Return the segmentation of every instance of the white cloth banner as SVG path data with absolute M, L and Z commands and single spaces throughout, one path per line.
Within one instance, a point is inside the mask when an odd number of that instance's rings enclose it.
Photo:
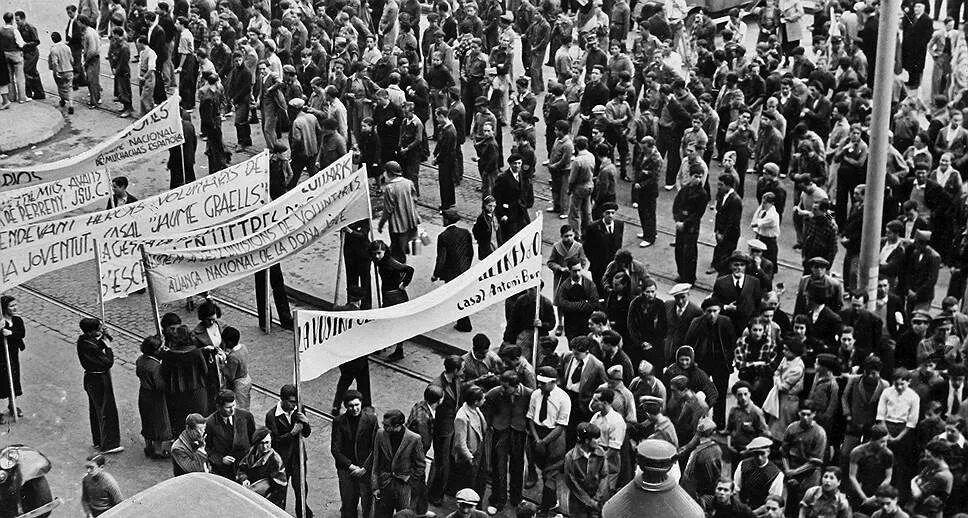
M 248 160 L 180 187 L 137 202 L 112 209 L 69 218 L 0 230 L 0 293 L 41 275 L 94 259 L 94 242 L 106 239 L 135 239 L 143 236 L 172 234 L 202 228 L 237 218 L 268 202 L 268 152 L 265 151 Z
M 184 143 L 184 138 L 179 108 L 179 97 L 173 96 L 164 101 L 147 114 L 120 132 L 89 149 L 74 156 L 50 163 L 20 167 L 0 168 L 0 191 L 25 187 L 50 182 L 93 171 L 132 160 L 151 153 L 159 152 Z
M 346 362 L 380 350 L 390 345 L 451 323 L 463 317 L 468 316 L 524 290 L 540 285 L 542 265 L 542 221 L 540 216 L 488 256 L 455 279 L 432 291 L 402 304 L 380 309 L 338 312 L 308 311 L 300 310 L 296 312 L 295 325 L 298 349 L 300 381 L 309 381 Z
M 147 286 L 140 251 L 141 245 L 154 252 L 199 248 L 234 242 L 264 231 L 308 203 L 334 183 L 344 180 L 354 172 L 351 152 L 276 199 L 239 218 L 192 232 L 134 240 L 103 239 L 97 243 L 102 299 L 106 301 L 124 297 Z
M 105 169 L 98 169 L 51 182 L 0 192 L 0 230 L 13 226 L 25 225 L 59 216 L 95 203 L 103 203 L 110 199 L 112 193 L 110 176 Z
M 347 225 L 371 217 L 366 169 L 360 169 L 355 173 L 335 183 L 277 222 L 246 238 L 225 244 L 175 251 L 160 251 L 149 249 L 147 253 L 147 268 L 155 296 L 159 302 L 170 302 L 225 285 L 267 268 L 305 249 L 323 236 L 335 233 Z

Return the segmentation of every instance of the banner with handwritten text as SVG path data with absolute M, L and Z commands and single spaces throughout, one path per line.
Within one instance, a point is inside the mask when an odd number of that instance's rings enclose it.
M 112 197 L 111 180 L 107 171 L 103 168 L 56 181 L 0 192 L 0 229 L 18 225 L 24 225 L 53 218 L 96 203 L 104 203 Z
M 47 273 L 94 259 L 94 242 L 109 239 L 135 239 L 144 236 L 174 234 L 206 227 L 237 218 L 268 202 L 268 152 L 264 151 L 250 159 L 180 187 L 137 202 L 112 209 L 69 218 L 37 223 L 0 230 L 0 292 Z
M 417 298 L 401 304 L 380 309 L 338 312 L 310 311 L 296 311 L 295 328 L 300 366 L 300 381 L 309 381 L 346 362 L 378 351 L 390 345 L 451 323 L 470 315 L 520 292 L 540 285 L 542 264 L 542 220 L 540 216 L 484 259 L 450 282 Z
M 173 96 L 158 105 L 150 112 L 120 132 L 106 139 L 93 147 L 74 156 L 50 163 L 18 167 L 0 168 L 0 191 L 21 188 L 62 179 L 102 169 L 106 167 L 124 163 L 151 153 L 160 152 L 185 142 L 179 110 L 179 97 Z

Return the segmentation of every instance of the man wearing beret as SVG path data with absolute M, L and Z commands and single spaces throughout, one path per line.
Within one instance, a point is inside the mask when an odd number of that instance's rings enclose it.
M 709 374 L 719 396 L 714 398 L 707 394 L 707 400 L 714 411 L 713 416 L 716 423 L 725 423 L 725 408 L 728 391 L 728 380 L 732 369 L 736 338 L 736 333 L 730 319 L 722 315 L 723 303 L 714 297 L 709 297 L 703 301 L 701 306 L 705 314 L 691 323 L 685 337 L 684 343 L 692 345 L 695 351 L 695 363 Z
M 518 153 L 512 153 L 508 159 L 508 168 L 501 173 L 497 175 L 492 192 L 497 204 L 495 214 L 502 228 L 502 234 L 507 239 L 513 236 L 530 222 L 525 187 L 525 180 L 522 176 L 522 169 L 523 159 Z
M 582 241 L 582 245 L 589 260 L 589 270 L 600 294 L 604 294 L 603 285 L 603 276 L 608 265 L 614 258 L 616 253 L 622 246 L 624 231 L 624 222 L 616 220 L 615 217 L 618 207 L 615 202 L 607 202 L 602 205 L 602 217 L 589 224 L 585 229 Z

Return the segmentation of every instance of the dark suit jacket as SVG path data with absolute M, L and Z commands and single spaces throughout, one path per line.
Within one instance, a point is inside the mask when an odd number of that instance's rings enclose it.
M 772 261 L 762 256 L 758 267 L 752 260 L 746 268 L 746 274 L 757 278 L 760 282 L 761 289 L 765 292 L 772 291 L 773 285 L 773 279 L 776 272 L 776 268 Z
M 907 250 L 901 277 L 901 293 L 906 297 L 907 291 L 911 289 L 915 294 L 914 301 L 920 303 L 933 301 L 935 287 L 941 265 L 941 259 L 938 253 L 930 247 L 926 247 L 923 253 L 919 252 L 916 246 L 910 246 Z
M 206 419 L 206 450 L 214 473 L 234 478 L 235 466 L 227 466 L 221 462 L 224 456 L 231 456 L 236 459 L 236 463 L 244 457 L 250 448 L 250 441 L 256 427 L 252 414 L 245 410 L 237 408 L 232 419 L 233 426 L 230 428 L 226 426 L 221 417 L 216 411 Z
M 606 372 L 603 363 L 597 358 L 590 353 L 585 358 L 579 385 L 578 398 L 580 408 L 587 413 L 588 406 L 597 388 L 606 382 Z M 573 352 L 568 352 L 561 359 L 558 370 L 558 383 L 561 388 L 567 392 L 567 386 L 569 381 L 568 377 L 572 364 L 575 361 Z
M 427 451 L 430 449 L 434 435 L 434 430 L 435 416 L 426 401 L 422 400 L 414 404 L 406 423 L 407 428 L 417 434 L 421 439 L 424 450 Z
M 497 175 L 492 193 L 497 203 L 495 214 L 502 228 L 504 238 L 509 238 L 514 235 L 530 221 L 527 211 L 527 201 L 525 195 L 523 171 L 519 172 L 518 179 L 515 179 L 508 169 Z M 501 221 L 506 216 L 507 220 Z
M 422 446 L 420 436 L 404 427 L 404 434 L 401 442 L 395 453 L 391 454 L 390 438 L 385 430 L 377 430 L 371 475 L 372 487 L 383 489 L 389 486 L 394 479 L 400 482 L 408 482 L 412 476 L 419 477 L 424 476 L 425 468 L 425 452 Z M 389 463 L 384 463 L 386 459 L 390 459 Z
M 665 349 L 665 358 L 674 358 L 676 349 L 684 344 L 686 334 L 693 319 L 704 314 L 700 307 L 692 301 L 688 301 L 681 316 L 677 315 L 674 297 L 665 302 L 666 319 L 667 327 Z M 660 369 L 666 366 L 653 366 Z
M 332 426 L 331 451 L 338 470 L 348 470 L 351 465 L 362 467 L 368 470 L 372 469 L 374 447 L 377 431 L 379 427 L 375 416 L 364 411 L 360 417 L 356 435 L 353 437 L 347 413 L 341 414 L 334 419 Z
M 949 408 L 948 403 L 950 384 L 946 379 L 944 382 L 938 383 L 931 388 L 930 395 L 932 400 L 940 402 L 942 406 L 942 415 L 945 416 L 949 415 L 955 409 Z M 959 396 L 960 402 L 965 402 L 968 397 L 968 382 L 962 385 Z
M 545 122 L 546 128 L 554 128 L 556 122 L 560 120 L 568 120 L 569 109 L 569 105 L 566 99 L 550 99 L 545 102 L 544 111 Z M 549 131 L 546 136 L 548 142 L 554 142 L 555 138 L 554 131 Z
M 466 109 L 462 102 L 458 101 L 449 107 L 448 116 L 454 124 L 456 131 L 458 144 L 463 144 L 466 138 L 466 122 L 467 118 Z
M 726 240 L 735 240 L 739 238 L 740 232 L 740 221 L 742 217 L 743 204 L 741 200 L 736 192 L 732 192 L 725 200 L 721 197 L 717 197 L 716 205 L 715 232 L 722 234 Z
M 471 234 L 467 229 L 452 225 L 445 228 L 437 238 L 437 256 L 433 276 L 449 282 L 470 268 L 473 258 L 473 243 Z
M 842 310 L 839 315 L 842 321 L 842 326 L 851 326 L 854 330 L 854 337 L 856 341 L 856 349 L 865 351 L 863 355 L 865 358 L 869 352 L 877 351 L 880 346 L 883 324 L 880 318 L 875 314 L 865 309 L 855 310 L 851 307 Z
M 164 61 L 168 60 L 169 56 L 167 46 L 167 39 L 165 31 L 160 24 L 151 29 L 148 38 L 148 45 L 157 55 L 156 71 L 161 71 Z
M 812 338 L 823 342 L 828 349 L 835 349 L 837 342 L 837 338 L 842 330 L 843 324 L 839 315 L 826 305 L 819 315 L 816 321 L 808 324 L 806 334 L 808 338 Z M 812 315 L 809 311 L 807 314 L 812 320 Z
M 622 247 L 624 228 L 624 222 L 614 219 L 613 232 L 609 234 L 602 219 L 598 219 L 589 224 L 585 231 L 582 244 L 590 264 L 590 269 L 603 271 L 614 258 L 616 252 Z
M 737 333 L 741 333 L 750 320 L 757 312 L 763 293 L 759 279 L 750 275 L 744 275 L 741 291 L 737 292 L 732 275 L 723 275 L 716 280 L 713 287 L 713 296 L 723 304 L 736 304 L 736 309 L 732 311 L 723 311 L 724 316 L 729 316 Z
M 269 429 L 272 440 L 272 449 L 278 453 L 286 467 L 287 472 L 291 472 L 291 466 L 297 465 L 298 456 L 298 437 L 291 434 L 295 422 L 302 423 L 303 428 L 299 435 L 303 437 L 309 437 L 311 433 L 311 427 L 304 415 L 297 411 L 292 412 L 292 422 L 284 415 L 276 415 L 276 406 L 272 406 L 267 412 L 265 418 L 265 426 Z
M 954 166 L 960 168 L 963 166 L 965 153 L 968 152 L 968 131 L 963 127 L 958 128 L 953 138 L 949 141 L 947 137 L 947 130 L 948 126 L 940 129 L 934 143 L 936 158 L 945 152 L 949 152 L 953 153 L 955 162 Z
M 442 388 L 444 392 L 444 396 L 437 408 L 435 419 L 434 433 L 436 437 L 445 437 L 454 433 L 454 421 L 457 410 L 463 403 L 462 393 L 464 387 L 459 379 L 453 383 L 449 383 L 442 372 L 441 375 L 432 382 Z M 441 453 L 449 456 L 449 451 Z
M 445 127 L 441 127 L 439 134 L 435 136 L 437 141 L 433 154 L 436 159 L 440 174 L 449 174 L 455 183 L 461 179 L 460 175 L 462 170 L 459 166 L 458 161 L 459 156 L 458 153 L 459 147 L 458 134 L 458 130 L 455 125 L 448 125 Z

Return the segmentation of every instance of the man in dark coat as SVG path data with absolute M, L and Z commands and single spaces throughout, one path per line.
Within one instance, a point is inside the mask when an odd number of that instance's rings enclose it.
M 725 423 L 725 408 L 728 391 L 728 381 L 733 363 L 733 357 L 736 341 L 736 334 L 730 319 L 720 314 L 724 304 L 713 297 L 709 297 L 702 302 L 701 307 L 705 314 L 701 317 L 694 319 L 690 325 L 683 343 L 692 346 L 695 351 L 695 363 L 708 373 L 721 397 L 717 398 L 713 404 L 713 418 L 718 423 Z
M 437 258 L 431 281 L 442 280 L 446 283 L 451 281 L 469 269 L 473 260 L 473 239 L 469 230 L 456 226 L 461 220 L 459 213 L 452 207 L 443 210 L 443 219 L 445 228 L 439 235 L 437 241 Z M 457 321 L 454 328 L 462 332 L 471 332 L 472 326 L 469 317 L 464 316 Z
M 612 262 L 616 253 L 622 246 L 624 230 L 624 222 L 614 219 L 618 207 L 615 202 L 607 202 L 602 205 L 602 218 L 594 221 L 586 227 L 582 241 L 582 245 L 589 260 L 589 271 L 599 293 L 604 295 L 603 277 L 608 264 Z
M 745 272 L 751 259 L 743 252 L 735 251 L 725 261 L 731 269 L 731 274 L 719 277 L 714 283 L 712 296 L 724 305 L 723 310 L 724 315 L 730 318 L 734 329 L 737 333 L 741 332 L 758 312 L 763 292 L 759 279 Z
M 287 384 L 280 389 L 280 400 L 277 405 L 269 409 L 265 416 L 265 426 L 269 429 L 272 440 L 272 448 L 281 457 L 286 475 L 289 479 L 293 479 L 293 486 L 295 497 L 295 509 L 297 518 L 303 518 L 303 495 L 309 495 L 308 486 L 303 476 L 305 472 L 306 454 L 304 448 L 301 455 L 299 445 L 301 438 L 309 437 L 311 433 L 311 428 L 307 418 L 298 408 L 298 395 L 295 385 Z M 306 518 L 312 518 L 313 514 L 306 504 Z M 284 507 L 287 494 L 283 494 L 282 504 Z
M 444 359 L 444 371 L 433 383 L 441 388 L 444 394 L 443 398 L 438 406 L 434 421 L 433 440 L 433 448 L 435 452 L 440 451 L 442 455 L 435 455 L 429 475 L 428 484 L 428 501 L 437 507 L 441 504 L 445 490 L 450 483 L 451 465 L 451 452 L 454 440 L 454 422 L 458 408 L 463 404 L 463 389 L 461 375 L 464 360 L 461 356 L 451 355 Z
M 194 169 L 197 141 L 196 132 L 191 120 L 191 114 L 181 109 L 182 128 L 185 140 L 182 145 L 170 148 L 167 166 L 170 172 L 170 190 L 196 180 Z
M 392 517 L 396 511 L 411 508 L 411 478 L 425 474 L 425 455 L 420 436 L 405 427 L 405 417 L 400 410 L 393 409 L 386 412 L 383 417 L 383 429 L 377 431 L 374 446 L 372 471 L 370 478 L 376 501 L 375 518 Z
M 705 272 L 710 275 L 714 273 L 725 274 L 731 269 L 731 255 L 736 249 L 740 235 L 740 226 L 743 209 L 742 201 L 736 190 L 736 177 L 731 174 L 722 174 L 718 180 L 716 207 L 715 230 L 716 245 L 713 252 L 711 268 Z
M 438 167 L 438 182 L 440 194 L 440 209 L 446 209 L 456 204 L 455 185 L 460 182 L 462 168 L 458 161 L 460 146 L 458 141 L 457 128 L 450 118 L 448 109 L 440 106 L 435 112 L 438 128 L 435 137 L 437 141 L 433 154 L 435 163 Z
M 235 394 L 230 390 L 222 390 L 216 398 L 216 411 L 206 418 L 205 437 L 207 454 L 212 468 L 212 473 L 234 480 L 238 463 L 248 453 L 250 446 L 250 440 L 255 430 L 255 423 L 252 414 L 248 411 L 237 407 Z
M 673 204 L 673 216 L 676 228 L 675 257 L 678 274 L 675 282 L 691 284 L 695 282 L 698 256 L 698 242 L 699 230 L 702 216 L 705 211 L 709 196 L 703 187 L 702 182 L 704 171 L 699 167 L 690 169 L 690 177 L 676 195 Z
M 508 169 L 498 175 L 493 186 L 493 195 L 497 203 L 495 214 L 500 224 L 504 238 L 509 239 L 530 222 L 527 210 L 525 184 L 521 169 L 523 161 L 521 156 L 517 154 L 511 154 L 508 159 Z
M 931 239 L 932 231 L 918 230 L 914 232 L 914 243 L 908 247 L 906 257 L 899 282 L 899 291 L 906 302 L 908 312 L 918 309 L 929 309 L 934 297 L 935 290 L 941 265 L 941 259 L 939 255 L 928 243 Z
M 903 69 L 908 72 L 908 87 L 915 88 L 920 86 L 925 64 L 927 47 L 933 33 L 933 21 L 926 11 L 926 0 L 918 0 L 912 6 L 906 7 L 902 19 L 902 30 L 903 34 L 901 48 L 901 62 Z
M 363 517 L 371 517 L 372 501 L 371 473 L 373 462 L 373 454 L 377 431 L 379 426 L 375 415 L 363 411 L 362 395 L 357 391 L 351 390 L 344 393 L 343 402 L 346 411 L 334 418 L 332 425 L 331 452 L 335 460 L 339 484 L 341 503 L 341 518 L 354 518 L 358 516 L 357 506 L 362 504 Z
M 505 240 L 502 231 L 495 213 L 496 209 L 496 202 L 493 196 L 487 195 L 482 202 L 482 210 L 475 222 L 472 229 L 473 235 L 478 245 L 478 259 L 482 260 L 495 250 Z

